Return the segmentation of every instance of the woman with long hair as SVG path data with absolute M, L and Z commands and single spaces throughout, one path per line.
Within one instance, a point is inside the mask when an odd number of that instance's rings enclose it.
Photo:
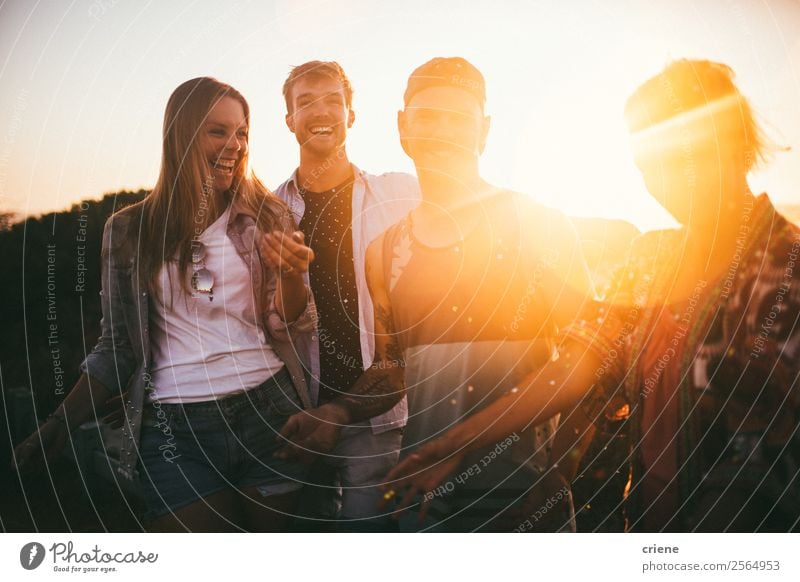
M 411 502 L 415 494 L 433 491 L 466 453 L 560 412 L 585 421 L 586 434 L 623 418 L 630 450 L 622 455 L 630 466 L 610 467 L 630 476 L 624 499 L 628 529 L 643 531 L 785 531 L 797 528 L 799 511 L 797 470 L 800 453 L 798 442 L 800 346 L 800 282 L 800 230 L 776 212 L 766 194 L 752 194 L 747 175 L 771 150 L 749 103 L 734 83 L 730 67 L 705 60 L 679 60 L 642 85 L 629 99 L 625 111 L 637 166 L 651 195 L 680 223 L 680 228 L 646 233 L 633 243 L 628 257 L 601 302 L 593 303 L 562 335 L 561 355 L 510 393 L 411 455 L 388 475 L 394 482 L 386 497 L 403 496 L 401 507 Z M 572 474 L 575 434 L 561 435 L 553 463 L 569 478 Z M 541 507 L 531 507 L 530 515 L 517 516 L 520 531 L 528 529 Z
M 314 329 L 314 302 L 302 277 L 314 255 L 295 228 L 287 209 L 251 172 L 248 161 L 249 106 L 243 96 L 231 86 L 206 76 L 182 83 L 169 98 L 164 118 L 162 163 L 157 183 L 143 201 L 113 214 L 105 225 L 102 250 L 102 336 L 81 367 L 83 374 L 62 404 L 14 453 L 20 471 L 33 470 L 60 452 L 73 429 L 94 415 L 96 407 L 117 393 L 125 399 L 119 472 L 128 479 L 137 475 L 144 495 L 147 527 L 160 531 L 226 531 L 239 529 L 272 531 L 284 529 L 304 477 L 303 465 L 273 456 L 283 443 L 278 434 L 290 414 L 311 406 L 306 380 L 291 340 Z

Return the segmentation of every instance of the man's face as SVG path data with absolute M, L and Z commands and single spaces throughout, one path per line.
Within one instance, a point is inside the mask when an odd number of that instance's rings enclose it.
M 354 121 L 354 113 L 346 104 L 344 89 L 340 82 L 325 76 L 305 75 L 294 83 L 291 93 L 291 113 L 286 114 L 287 127 L 294 133 L 301 148 L 322 156 L 330 155 L 344 146 L 348 129 Z
M 680 119 L 667 121 L 654 128 L 642 131 L 633 136 L 632 145 L 635 162 L 642 175 L 648 191 L 680 224 L 712 229 L 725 213 L 726 189 L 729 174 L 745 171 L 738 162 L 735 134 L 718 119 L 715 123 L 710 116 L 698 116 L 687 121 Z
M 475 165 L 484 148 L 489 126 L 489 118 L 484 116 L 478 100 L 470 93 L 456 87 L 439 86 L 425 89 L 415 94 L 404 110 L 398 113 L 398 126 L 402 147 L 418 168 L 432 169 L 450 173 L 458 173 L 460 168 Z

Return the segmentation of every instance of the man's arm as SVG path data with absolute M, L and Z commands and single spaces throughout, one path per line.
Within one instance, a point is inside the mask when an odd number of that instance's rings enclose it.
M 342 417 L 349 424 L 372 418 L 389 410 L 399 402 L 405 394 L 404 369 L 405 363 L 394 325 L 391 303 L 384 284 L 382 251 L 383 235 L 368 246 L 365 265 L 367 281 L 374 308 L 374 322 L 375 354 L 372 364 L 359 378 L 350 390 L 334 399 L 330 404 L 342 410 Z
M 575 408 L 589 395 L 595 384 L 595 374 L 602 361 L 595 352 L 571 341 L 565 348 L 558 360 L 548 362 L 543 368 L 528 375 L 516 390 L 502 396 L 482 410 L 459 423 L 440 437 L 422 446 L 395 467 L 386 477 L 387 500 L 403 487 L 408 487 L 397 509 L 405 508 L 416 496 L 433 490 L 450 475 L 466 453 L 493 444 L 513 433 L 542 422 L 559 412 Z
M 441 437 L 450 440 L 452 449 L 469 451 L 492 444 L 515 432 L 523 430 L 529 426 L 541 423 L 562 411 L 571 409 L 578 405 L 594 386 L 595 374 L 601 363 L 594 352 L 571 342 L 558 360 L 549 362 L 542 369 L 532 372 L 524 379 L 516 392 L 512 391 L 501 397 L 484 409 L 456 425 Z
M 370 367 L 365 370 L 350 390 L 316 409 L 301 412 L 290 417 L 281 433 L 292 444 L 281 451 L 281 456 L 291 456 L 301 450 L 309 452 L 326 453 L 334 448 L 342 427 L 366 420 L 389 410 L 403 398 L 405 391 L 403 356 L 394 327 L 390 301 L 383 280 L 382 247 L 382 236 L 368 246 L 366 258 L 366 276 L 374 308 L 375 332 L 375 356 Z

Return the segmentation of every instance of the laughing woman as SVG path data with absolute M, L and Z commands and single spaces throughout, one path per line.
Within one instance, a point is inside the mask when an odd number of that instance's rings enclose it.
M 60 407 L 14 452 L 19 470 L 32 470 L 61 451 L 71 430 L 95 414 L 94 404 L 126 391 L 121 472 L 131 478 L 137 468 L 146 503 L 148 528 L 157 531 L 283 530 L 305 475 L 301 464 L 275 459 L 272 453 L 282 445 L 278 433 L 290 414 L 310 406 L 309 393 L 290 336 L 312 332 L 314 304 L 302 276 L 314 254 L 302 242 L 285 208 L 248 169 L 249 106 L 235 88 L 204 76 L 184 82 L 170 96 L 164 119 L 162 164 L 156 187 L 143 201 L 114 214 L 105 225 L 102 252 L 102 337 L 82 365 L 83 375 Z

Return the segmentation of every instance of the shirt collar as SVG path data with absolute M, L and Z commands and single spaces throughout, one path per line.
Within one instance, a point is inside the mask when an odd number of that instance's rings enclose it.
M 298 180 L 298 172 L 299 168 L 296 168 L 289 179 L 288 183 L 291 187 L 291 192 L 299 195 L 300 188 Z M 364 172 L 355 165 L 356 164 L 351 163 L 351 167 L 353 172 L 354 178 L 354 183 L 360 179 L 364 179 Z

